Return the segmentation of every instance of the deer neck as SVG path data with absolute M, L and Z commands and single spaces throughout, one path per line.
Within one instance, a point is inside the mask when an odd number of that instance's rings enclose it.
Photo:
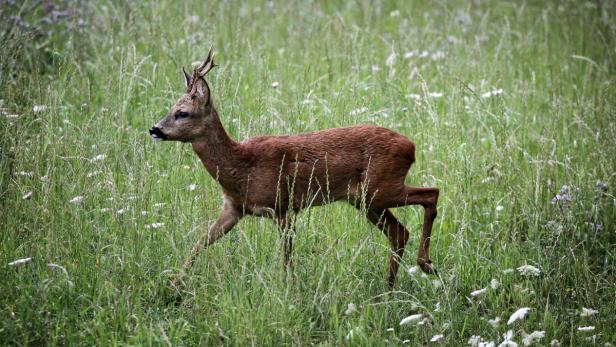
M 212 115 L 213 119 L 208 126 L 208 132 L 192 142 L 193 149 L 199 157 L 205 167 L 212 177 L 216 179 L 225 189 L 232 190 L 238 185 L 238 178 L 237 176 L 238 168 L 243 166 L 244 162 L 239 144 L 231 139 L 224 128 L 215 110 Z

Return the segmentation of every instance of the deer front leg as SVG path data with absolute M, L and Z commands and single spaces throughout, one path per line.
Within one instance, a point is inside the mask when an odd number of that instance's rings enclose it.
M 197 256 L 201 250 L 205 249 L 222 237 L 235 226 L 242 216 L 241 212 L 231 204 L 225 201 L 220 215 L 216 221 L 212 224 L 207 233 L 200 238 L 193 247 L 191 252 L 185 264 L 184 265 L 179 277 L 174 280 L 173 283 L 176 287 L 182 276 L 193 264 Z

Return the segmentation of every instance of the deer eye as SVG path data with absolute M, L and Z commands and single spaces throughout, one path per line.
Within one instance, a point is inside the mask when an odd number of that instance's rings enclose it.
M 176 118 L 186 118 L 190 115 L 186 112 L 181 112 L 183 111 L 176 113 Z

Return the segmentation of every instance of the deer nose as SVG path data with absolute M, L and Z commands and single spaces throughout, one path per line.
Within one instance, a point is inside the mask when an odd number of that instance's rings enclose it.
M 149 131 L 150 134 L 153 139 L 158 141 L 166 139 L 168 137 L 162 131 L 159 127 L 153 126 Z

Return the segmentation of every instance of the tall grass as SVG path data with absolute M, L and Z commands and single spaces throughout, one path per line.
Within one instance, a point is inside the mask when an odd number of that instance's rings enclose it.
M 182 2 L 160 1 L 151 3 L 104 2 L 85 8 L 83 26 L 45 44 L 46 57 L 33 59 L 33 50 L 2 50 L 2 61 L 18 52 L 22 58 L 1 65 L 0 160 L 0 342 L 13 345 L 426 345 L 434 335 L 442 334 L 441 345 L 464 345 L 474 335 L 499 344 L 507 330 L 513 330 L 513 340 L 521 344 L 525 332 L 546 331 L 540 344 L 585 345 L 616 343 L 615 187 L 616 183 L 615 12 L 611 2 L 386 2 Z M 262 134 L 289 134 L 359 123 L 387 126 L 413 139 L 418 145 L 417 162 L 408 174 L 408 184 L 440 187 L 441 197 L 432 243 L 432 257 L 440 277 L 412 274 L 423 210 L 411 207 L 395 209 L 395 214 L 413 231 L 394 292 L 388 294 L 385 279 L 389 252 L 386 238 L 352 208 L 340 203 L 308 210 L 298 214 L 293 273 L 286 277 L 276 227 L 269 219 L 248 218 L 200 256 L 187 279 L 187 291 L 179 305 L 169 304 L 165 287 L 187 257 L 191 246 L 217 216 L 221 202 L 221 191 L 186 144 L 152 142 L 146 130 L 163 116 L 183 91 L 180 68 L 202 58 L 213 45 L 220 66 L 209 76 L 215 103 L 227 130 L 235 140 Z M 524 319 L 507 326 L 508 316 L 523 306 L 531 309 Z M 525 276 L 515 269 L 526 264 L 537 267 L 541 274 Z M 400 326 L 400 320 L 412 314 L 425 314 L 421 322 Z M 2 46 L 21 49 L 13 35 Z M 599 310 L 595 315 L 580 317 L 583 307 Z M 20 258 L 33 258 L 22 265 L 7 265 Z M 474 297 L 469 293 L 487 287 L 484 296 Z M 500 316 L 500 325 L 488 322 Z M 593 331 L 577 330 L 592 325 Z

